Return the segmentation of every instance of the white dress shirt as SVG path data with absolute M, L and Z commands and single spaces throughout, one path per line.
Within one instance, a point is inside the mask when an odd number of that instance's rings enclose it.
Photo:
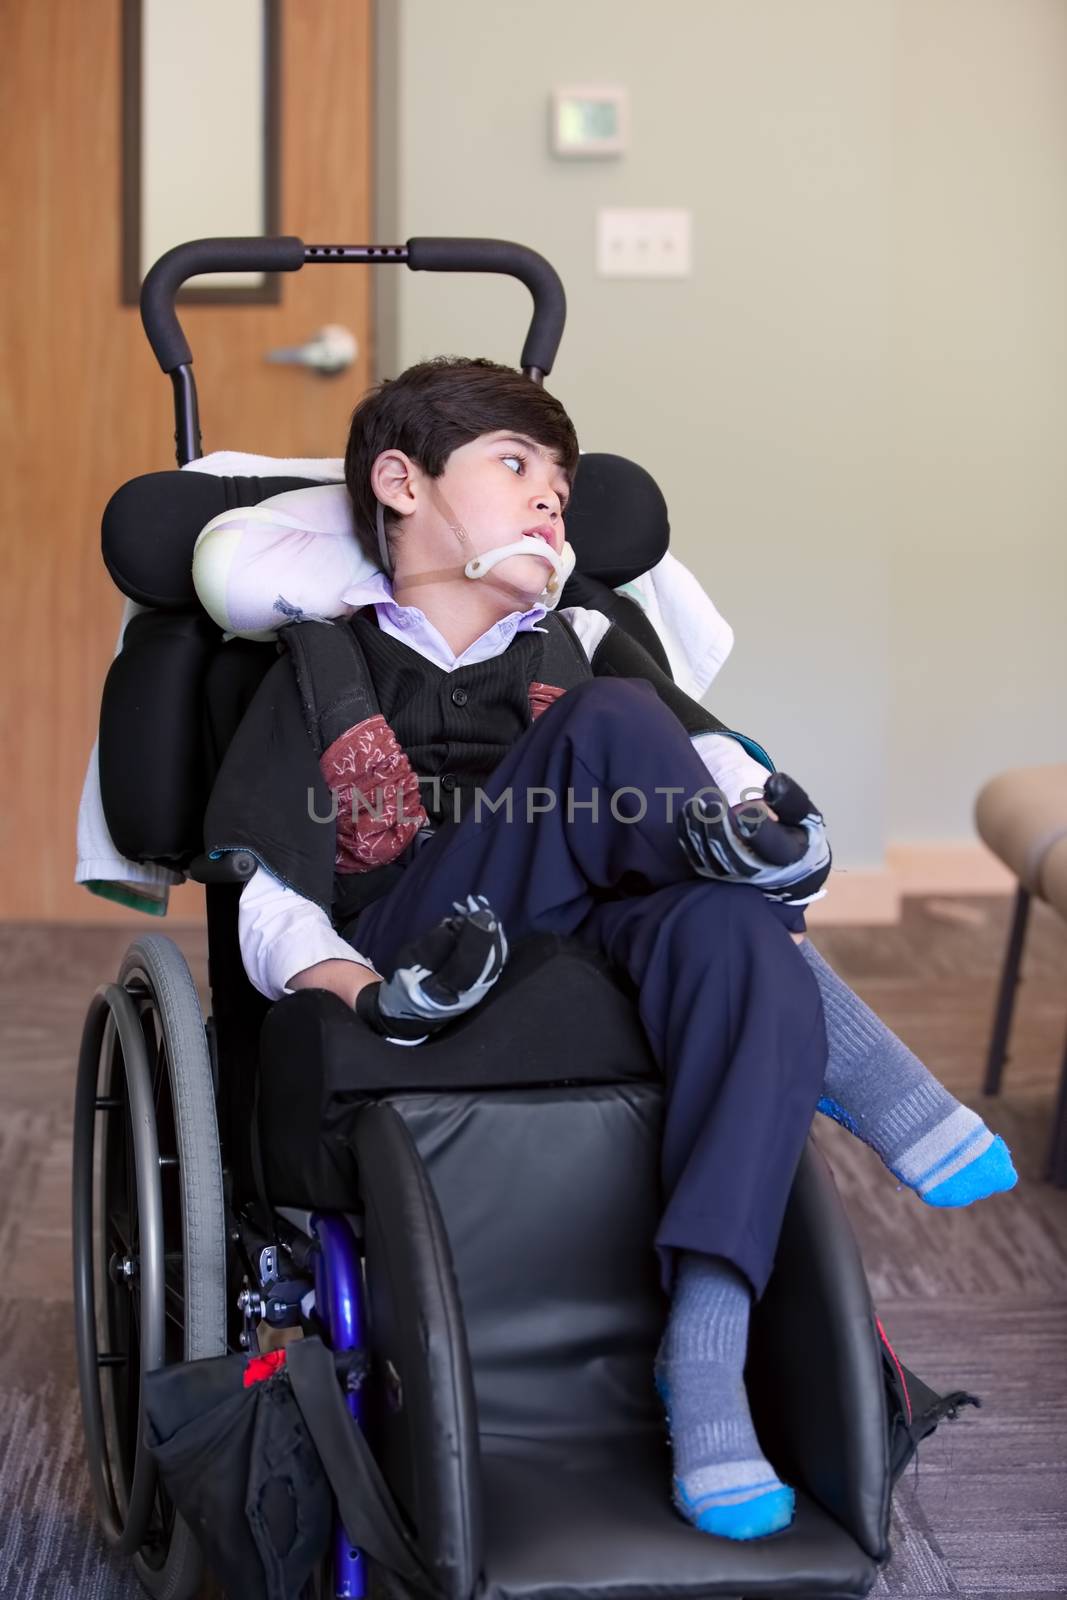
M 322 909 L 283 884 L 261 865 L 242 890 L 239 907 L 239 941 L 244 969 L 255 988 L 272 1001 L 292 991 L 288 982 L 295 974 L 322 961 L 339 958 L 372 967 L 370 960 L 341 938 Z M 353 608 L 373 603 L 380 629 L 448 672 L 501 655 L 518 632 L 535 631 L 547 610 L 540 604 L 500 619 L 458 655 L 419 608 L 395 603 L 385 574 L 376 573 L 343 596 Z M 730 735 L 701 732 L 691 739 L 711 778 L 731 806 L 741 799 L 745 790 L 761 791 L 768 772 Z M 559 612 L 572 626 L 590 661 L 612 623 L 608 617 L 598 610 L 572 606 Z

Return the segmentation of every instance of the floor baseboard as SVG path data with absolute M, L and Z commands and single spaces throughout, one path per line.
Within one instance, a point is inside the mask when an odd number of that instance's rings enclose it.
M 832 870 L 827 897 L 811 906 L 807 919 L 812 926 L 887 925 L 900 921 L 901 903 L 904 896 L 1013 894 L 1018 883 L 1013 874 L 979 842 L 890 844 L 887 848 L 884 868 Z

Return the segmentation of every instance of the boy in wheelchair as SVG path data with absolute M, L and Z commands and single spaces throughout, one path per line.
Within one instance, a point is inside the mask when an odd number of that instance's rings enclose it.
M 489 362 L 443 360 L 419 365 L 365 398 L 354 414 L 345 465 L 359 539 L 382 570 L 359 587 L 348 622 L 291 626 L 283 634 L 290 655 L 267 676 L 228 753 L 205 823 L 208 850 L 249 849 L 261 864 L 241 895 L 239 938 L 248 978 L 269 999 L 307 987 L 332 990 L 372 1029 L 399 1044 L 418 1045 L 483 998 L 500 975 L 511 942 L 536 932 L 566 934 L 594 946 L 628 977 L 666 1088 L 662 1215 L 655 1242 L 672 1309 L 655 1371 L 672 1430 L 675 1505 L 699 1529 L 748 1540 L 788 1526 L 795 1500 L 760 1452 L 742 1382 L 751 1302 L 765 1287 L 796 1165 L 816 1107 L 868 1140 L 899 1179 L 932 1205 L 958 1205 L 1011 1186 L 1016 1178 L 1006 1149 L 975 1114 L 953 1100 L 803 941 L 803 906 L 820 895 L 831 861 L 821 817 L 795 782 L 764 767 L 751 745 L 687 697 L 627 633 L 597 610 L 555 607 L 573 562 L 563 531 L 578 442 L 562 405 L 522 375 Z

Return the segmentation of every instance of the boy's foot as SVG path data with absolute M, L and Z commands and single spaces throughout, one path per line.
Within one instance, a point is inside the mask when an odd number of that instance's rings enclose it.
M 762 1453 L 753 1428 L 742 1376 L 746 1350 L 751 1292 L 737 1270 L 720 1259 L 685 1253 L 680 1258 L 669 1323 L 656 1359 L 655 1382 L 666 1409 L 674 1456 L 673 1501 L 679 1512 L 699 1530 L 739 1541 L 763 1537 L 787 1527 L 794 1517 L 795 1492 L 779 1480 Z
M 1018 1179 L 1005 1143 L 991 1132 L 979 1115 L 955 1099 L 904 1044 L 837 975 L 807 939 L 798 947 L 816 977 L 822 1001 L 827 1035 L 828 1057 L 823 1096 L 817 1107 L 872 1147 L 893 1175 L 928 1204 L 941 1207 L 962 1206 L 1013 1187 Z

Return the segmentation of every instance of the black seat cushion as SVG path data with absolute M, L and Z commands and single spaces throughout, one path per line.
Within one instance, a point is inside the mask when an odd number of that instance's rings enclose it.
M 646 1079 L 658 1073 L 627 988 L 603 957 L 576 942 L 545 933 L 516 943 L 501 981 L 477 1010 L 448 1028 L 438 1039 L 414 1048 L 397 1047 L 371 1033 L 339 997 L 321 990 L 303 990 L 276 1003 L 266 1016 L 260 1040 L 260 1124 L 268 1193 L 273 1204 L 351 1210 L 354 1194 L 352 1157 L 345 1137 L 352 1110 L 368 1098 L 401 1090 L 432 1090 Z

